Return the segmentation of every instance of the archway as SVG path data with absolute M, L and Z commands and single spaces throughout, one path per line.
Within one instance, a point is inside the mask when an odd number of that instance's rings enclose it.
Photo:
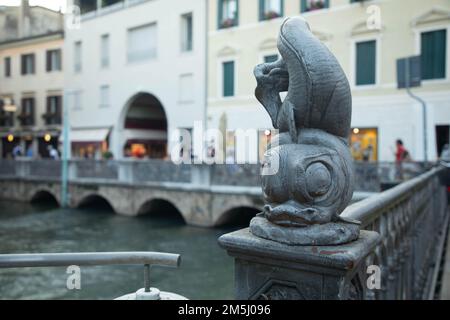
M 224 227 L 237 228 L 248 227 L 250 220 L 257 214 L 262 211 L 253 207 L 239 206 L 241 207 L 236 207 L 229 210 L 223 213 L 216 222 L 215 225 L 217 227 Z
M 125 157 L 150 158 L 157 159 L 161 159 L 165 157 L 167 153 L 167 145 L 168 127 L 166 113 L 160 101 L 154 95 L 147 93 L 138 93 L 130 99 L 126 107 L 126 113 L 123 118 L 123 123 L 125 142 L 123 151 Z
M 53 207 L 59 206 L 59 203 L 56 196 L 54 196 L 51 192 L 44 190 L 40 190 L 33 194 L 30 201 L 33 204 L 43 204 L 48 205 Z
M 139 216 L 146 216 L 150 217 L 155 220 L 169 222 L 177 225 L 182 224 L 186 224 L 185 220 L 181 213 L 178 209 L 174 204 L 167 200 L 161 199 L 153 199 L 146 202 L 139 208 L 138 213 Z
M 115 211 L 113 207 L 109 201 L 105 198 L 99 195 L 93 194 L 85 197 L 78 203 L 77 208 L 84 209 L 89 209 L 94 210 L 100 212 L 110 212 L 114 213 Z

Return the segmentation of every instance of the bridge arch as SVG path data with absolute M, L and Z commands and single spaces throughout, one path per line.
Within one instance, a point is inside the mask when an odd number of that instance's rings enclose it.
M 221 226 L 247 226 L 252 218 L 261 211 L 260 209 L 255 206 L 236 206 L 228 209 L 222 212 L 219 217 L 215 220 L 214 226 L 218 227 Z
M 90 208 L 88 207 L 99 208 L 109 210 L 110 210 L 115 213 L 118 211 L 115 208 L 115 207 L 111 201 L 102 195 L 97 193 L 91 193 L 93 194 L 89 194 L 82 197 L 75 206 L 77 208 Z
M 32 194 L 29 200 L 29 202 L 34 203 L 44 202 L 49 203 L 53 203 L 59 207 L 60 203 L 57 195 L 54 194 L 51 190 L 43 189 L 39 189 Z
M 138 157 L 163 158 L 167 155 L 168 127 L 168 119 L 163 105 L 155 95 L 147 92 L 138 92 L 128 99 L 121 113 L 119 121 L 119 127 L 122 132 L 123 138 L 123 156 L 127 157 L 132 156 Z
M 158 198 L 153 198 L 145 201 L 138 207 L 137 214 L 139 216 L 149 215 L 153 217 L 156 217 L 160 219 L 165 219 L 178 220 L 186 225 L 186 220 L 181 211 L 176 204 L 172 201 L 161 197 L 156 197 Z

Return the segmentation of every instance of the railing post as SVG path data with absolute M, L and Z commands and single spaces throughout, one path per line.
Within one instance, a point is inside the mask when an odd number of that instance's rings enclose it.
M 77 179 L 77 162 L 73 160 L 69 160 L 68 163 L 68 182 L 73 181 Z
M 27 159 L 21 159 L 16 162 L 18 165 L 16 168 L 16 174 L 17 176 L 22 178 L 26 178 L 30 177 L 31 170 L 30 169 L 30 161 Z
M 204 164 L 193 164 L 191 167 L 191 184 L 196 186 L 205 187 L 209 187 L 211 184 L 211 175 L 212 165 Z
M 118 166 L 118 178 L 119 182 L 126 183 L 133 183 L 133 174 L 134 168 L 133 164 L 134 162 L 127 160 L 122 160 L 117 162 Z

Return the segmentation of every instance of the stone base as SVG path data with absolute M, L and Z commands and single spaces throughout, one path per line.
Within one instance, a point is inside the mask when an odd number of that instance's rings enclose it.
M 285 300 L 308 299 L 364 299 L 367 290 L 366 281 L 368 276 L 365 262 L 367 257 L 375 248 L 379 240 L 379 236 L 376 232 L 361 230 L 358 240 L 338 246 L 292 246 L 254 236 L 247 228 L 220 236 L 219 243 L 235 260 L 235 298 L 239 300 L 246 299 L 280 299 Z
M 306 227 L 283 227 L 272 223 L 263 217 L 254 217 L 250 223 L 250 232 L 254 235 L 261 238 L 289 245 L 315 245 L 319 246 L 330 245 L 337 245 L 347 243 L 358 239 L 360 232 L 358 225 L 347 223 L 331 223 L 320 225 L 313 225 Z

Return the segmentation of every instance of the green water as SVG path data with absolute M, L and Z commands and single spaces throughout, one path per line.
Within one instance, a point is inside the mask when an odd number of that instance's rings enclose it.
M 233 299 L 233 261 L 217 243 L 217 237 L 236 228 L 209 229 L 186 226 L 181 220 L 157 218 L 148 215 L 134 218 L 118 216 L 105 209 L 63 209 L 50 206 L 0 201 L 0 253 L 32 253 L 118 251 L 158 251 L 182 254 L 181 267 L 177 269 L 165 268 L 151 268 L 151 285 L 165 291 L 175 292 L 191 299 Z M 6 269 L 0 270 L 0 299 L 112 299 L 143 287 L 143 266 L 100 266 L 100 267 L 81 267 L 81 290 L 67 290 L 66 283 L 68 275 L 65 268 L 40 268 Z

